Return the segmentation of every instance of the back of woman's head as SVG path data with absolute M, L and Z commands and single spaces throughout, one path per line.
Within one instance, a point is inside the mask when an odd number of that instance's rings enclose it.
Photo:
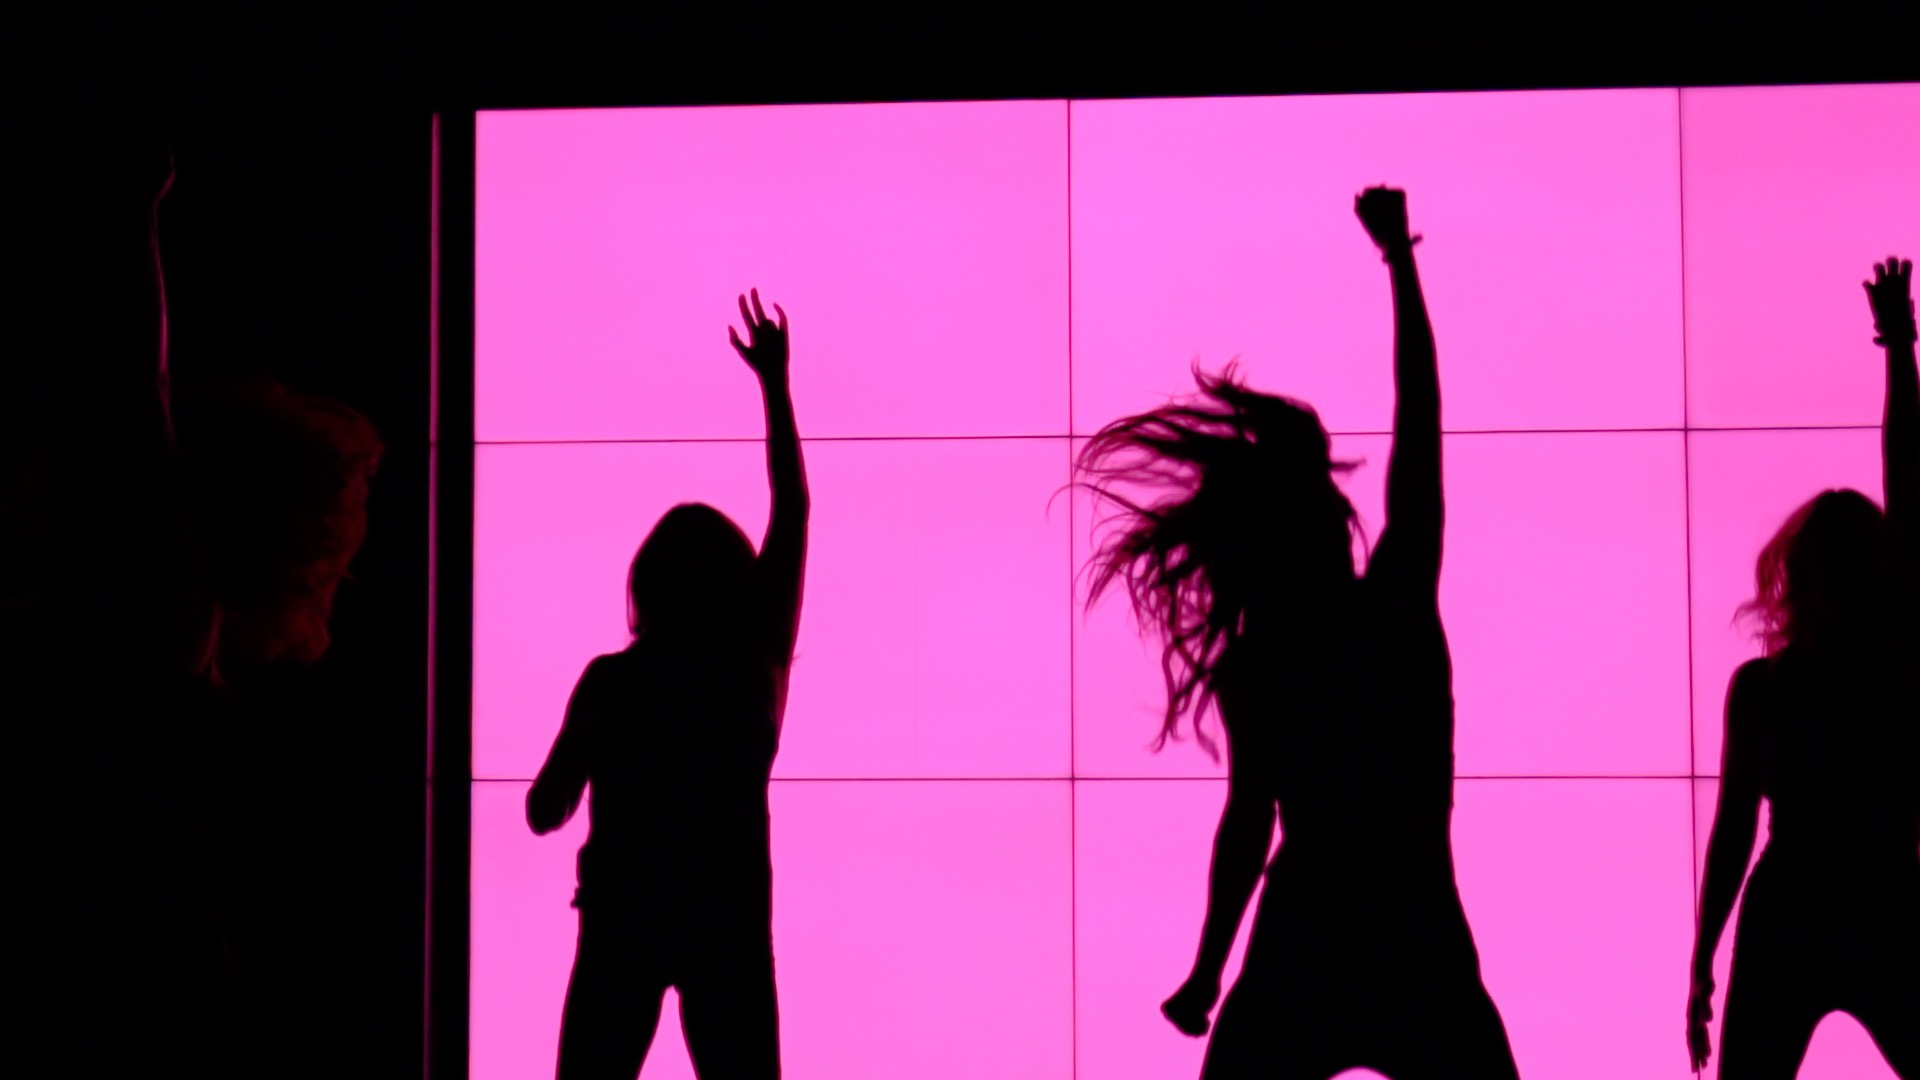
M 1763 549 L 1756 563 L 1756 594 L 1739 612 L 1754 621 L 1766 652 L 1771 655 L 1792 644 L 1820 644 L 1874 630 L 1887 615 L 1885 518 L 1882 509 L 1862 493 L 1848 489 L 1831 489 L 1815 497 L 1792 514 Z
M 1191 713 L 1195 736 L 1210 754 L 1216 750 L 1200 721 L 1212 698 L 1211 679 L 1227 646 L 1241 635 L 1250 612 L 1282 628 L 1290 622 L 1306 631 L 1354 575 L 1353 544 L 1359 528 L 1356 513 L 1334 479 L 1354 465 L 1332 460 L 1329 437 L 1310 405 L 1247 388 L 1231 364 L 1217 377 L 1195 368 L 1198 396 L 1110 423 L 1092 438 L 1078 457 L 1083 485 L 1116 510 L 1103 524 L 1108 533 L 1089 562 L 1093 577 L 1089 603 L 1115 582 L 1124 583 L 1142 627 L 1157 630 L 1167 639 L 1161 661 L 1169 698 L 1158 746 L 1178 734 L 1180 716 Z M 1155 489 L 1164 494 L 1156 501 L 1145 500 Z
M 634 556 L 629 570 L 629 629 L 636 638 L 654 635 L 667 638 L 723 630 L 735 624 L 744 607 L 756 555 L 745 533 L 725 514 L 705 503 L 684 503 L 672 508 L 657 522 Z
M 294 391 L 269 378 L 192 388 L 177 396 L 178 435 L 221 618 L 220 652 L 224 659 L 255 665 L 283 659 L 317 661 L 331 642 L 328 627 L 335 593 L 365 537 L 369 483 L 384 449 L 368 419 L 340 402 Z

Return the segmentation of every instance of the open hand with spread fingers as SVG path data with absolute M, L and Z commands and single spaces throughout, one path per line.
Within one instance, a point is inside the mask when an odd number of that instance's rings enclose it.
M 747 329 L 747 337 L 744 343 L 737 329 L 729 326 L 729 335 L 732 345 L 763 383 L 785 379 L 788 370 L 789 356 L 788 322 L 784 311 L 777 303 L 773 305 L 777 320 L 767 317 L 756 288 L 748 294 L 739 297 L 739 308 Z

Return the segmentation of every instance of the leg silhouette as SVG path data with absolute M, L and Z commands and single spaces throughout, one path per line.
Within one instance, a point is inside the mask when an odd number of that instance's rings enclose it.
M 576 958 L 564 1005 L 557 1071 L 558 1080 L 636 1080 L 655 1035 L 669 978 L 658 961 L 649 956 L 648 943 L 637 928 L 627 923 L 601 924 L 604 913 L 582 911 Z
M 681 1020 L 689 1053 L 698 1076 L 742 1080 L 776 1080 L 780 1075 L 777 999 L 770 949 L 738 949 L 722 945 L 703 958 L 702 969 L 691 974 L 680 983 Z

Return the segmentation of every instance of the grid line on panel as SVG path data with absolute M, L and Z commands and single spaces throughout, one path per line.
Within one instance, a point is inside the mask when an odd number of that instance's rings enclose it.
M 1878 431 L 1876 424 L 1730 426 L 1688 427 L 1685 418 L 1681 427 L 1547 428 L 1483 428 L 1445 429 L 1443 435 L 1535 435 L 1728 433 L 1794 431 Z M 666 445 L 689 444 L 760 444 L 763 437 L 690 437 L 682 438 L 532 439 L 475 440 L 474 446 Z M 1086 438 L 1084 434 L 1053 433 L 967 434 L 926 435 L 922 434 L 822 436 L 803 436 L 802 443 L 855 442 L 915 442 L 1041 440 Z M 1390 436 L 1391 430 L 1335 430 L 1328 433 L 1335 437 Z M 1069 331 L 1069 366 L 1071 370 L 1071 335 Z M 1072 380 L 1069 373 L 1069 410 Z
M 764 444 L 764 437 L 686 437 L 678 438 L 533 439 L 478 440 L 475 445 L 488 446 L 648 445 L 707 444 Z M 803 436 L 802 443 L 847 442 L 890 442 L 997 441 L 1016 440 L 1039 441 L 1069 437 L 1058 433 L 1012 433 L 1008 434 L 959 434 L 937 435 L 913 434 L 885 435 Z
M 1077 864 L 1077 631 L 1075 615 L 1075 540 L 1077 524 L 1072 488 L 1068 489 L 1067 518 L 1068 522 L 1066 591 L 1068 639 L 1069 741 L 1068 779 L 1069 825 L 1069 931 L 1070 1077 L 1078 1080 L 1078 1019 Z M 1065 397 L 1068 480 L 1073 480 L 1074 382 L 1074 350 L 1072 101 L 1063 102 L 1065 128 L 1066 330 L 1066 393 Z
M 1686 213 L 1685 178 L 1684 90 L 1676 87 L 1676 182 L 1680 208 L 1679 263 L 1681 315 L 1682 403 L 1682 443 L 1687 637 L 1687 691 L 1689 780 L 1688 801 L 1690 832 L 1691 901 L 1697 928 L 1700 920 L 1701 885 L 1699 852 L 1701 840 L 1697 791 L 1698 775 L 1694 624 L 1695 620 L 1693 571 L 1694 553 L 1691 530 L 1693 515 L 1691 491 L 1691 459 L 1690 371 L 1687 325 L 1687 266 L 1684 222 Z
M 776 776 L 770 781 L 775 784 L 946 783 L 1027 783 L 1050 784 L 1180 782 L 1226 782 L 1226 775 L 1175 774 L 1171 775 L 1090 775 L 1066 777 L 1025 775 L 1009 776 Z M 1467 774 L 1454 776 L 1455 781 L 1674 781 L 1712 778 L 1678 774 Z M 473 784 L 531 784 L 532 777 L 474 777 Z

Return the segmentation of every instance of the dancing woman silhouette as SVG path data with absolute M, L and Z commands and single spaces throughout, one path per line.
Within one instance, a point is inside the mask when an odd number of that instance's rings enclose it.
M 1123 579 L 1139 616 L 1168 637 L 1162 663 L 1170 695 L 1160 741 L 1177 736 L 1181 714 L 1191 714 L 1195 736 L 1212 752 L 1203 711 L 1216 705 L 1227 736 L 1229 791 L 1214 843 L 1206 916 L 1192 975 L 1162 1006 L 1167 1019 L 1187 1035 L 1205 1035 L 1232 942 L 1263 871 L 1266 881 L 1242 971 L 1221 1009 L 1202 1071 L 1203 1080 L 1324 1080 L 1353 1067 L 1371 1068 L 1393 1079 L 1517 1077 L 1501 1019 L 1480 980 L 1477 952 L 1457 893 L 1450 849 L 1453 711 L 1449 652 L 1437 605 L 1443 520 L 1440 409 L 1435 349 L 1412 251 L 1403 192 L 1372 187 L 1356 199 L 1356 212 L 1390 267 L 1396 324 L 1394 438 L 1387 480 L 1387 523 L 1362 577 L 1354 568 L 1355 511 L 1335 482 L 1328 436 L 1310 406 L 1248 389 L 1233 378 L 1198 375 L 1204 400 L 1115 421 L 1096 435 L 1082 453 L 1079 468 L 1128 523 L 1095 556 L 1094 594 Z M 1114 489 L 1115 482 L 1171 486 L 1177 494 L 1148 508 Z M 1268 863 L 1278 812 L 1284 841 Z
M 1856 490 L 1828 490 L 1795 511 L 1758 557 L 1756 598 L 1743 609 L 1758 618 L 1765 655 L 1738 668 L 1728 691 L 1720 793 L 1709 845 L 1688 1012 L 1688 1043 L 1696 1070 L 1708 1060 L 1714 956 L 1749 865 L 1762 799 L 1770 805 L 1769 836 L 1750 880 L 1736 931 L 1723 1032 L 1721 1080 L 1792 1080 L 1820 1021 L 1830 1012 L 1847 1011 L 1865 1027 L 1899 1077 L 1920 1080 L 1920 622 L 1920 383 L 1917 379 L 1910 262 L 1889 258 L 1866 286 L 1888 368 L 1883 444 L 1885 511 Z
M 779 1076 L 778 1022 L 771 935 L 771 865 L 767 790 L 778 743 L 801 605 L 809 500 L 789 385 L 787 319 L 768 320 L 756 292 L 739 300 L 749 340 L 730 329 L 732 344 L 759 379 L 766 408 L 772 513 L 759 555 L 737 525 L 712 506 L 685 503 L 667 512 L 639 547 L 628 580 L 631 646 L 589 662 L 571 697 L 560 732 L 527 798 L 527 819 L 534 832 L 547 835 L 568 821 L 589 784 L 591 831 L 578 857 L 580 932 L 563 1016 L 557 1070 L 559 1080 L 634 1080 L 646 1060 L 667 988 L 678 988 L 683 1029 L 695 1072 L 707 1080 L 762 1080 Z

